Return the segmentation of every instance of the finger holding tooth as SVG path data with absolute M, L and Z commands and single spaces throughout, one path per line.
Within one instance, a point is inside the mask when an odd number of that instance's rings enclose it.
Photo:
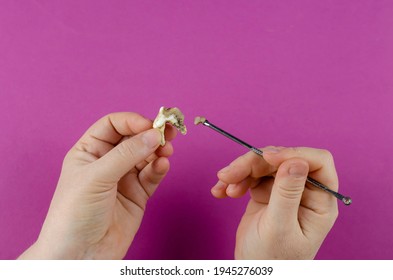
M 175 128 L 177 128 L 184 136 L 187 132 L 187 130 L 185 125 L 184 124 L 184 116 L 182 112 L 177 108 L 176 107 L 172 108 L 169 108 L 161 107 L 158 114 L 153 123 L 153 128 L 157 128 L 160 130 L 161 134 L 161 146 L 165 146 L 165 134 L 164 136 L 165 128 L 165 124 L 168 123 L 172 124 Z

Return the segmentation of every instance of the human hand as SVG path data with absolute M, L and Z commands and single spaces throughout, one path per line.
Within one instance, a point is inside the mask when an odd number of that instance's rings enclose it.
M 306 179 L 308 175 L 336 191 L 338 190 L 338 180 L 332 155 L 328 151 L 309 148 L 292 148 L 268 147 L 263 150 L 263 157 L 250 152 L 238 158 L 225 168 L 218 172 L 219 181 L 212 189 L 212 194 L 218 198 L 230 197 L 238 198 L 250 191 L 250 200 L 237 230 L 235 254 L 235 258 L 240 259 L 313 259 L 326 236 L 332 227 L 338 215 L 338 208 L 336 198 L 322 190 L 306 184 Z
M 175 137 L 176 131 L 173 127 L 168 125 L 166 131 L 166 137 L 168 141 L 165 146 L 159 147 L 161 136 L 157 129 L 149 129 L 153 126 L 151 121 L 135 113 L 114 113 L 104 117 L 91 126 L 87 131 L 68 153 L 64 160 L 61 175 L 44 224 L 38 239 L 20 258 L 61 259 L 119 259 L 124 257 L 140 225 L 147 202 L 169 170 L 169 162 L 168 158 L 173 152 L 173 146 L 169 141 Z

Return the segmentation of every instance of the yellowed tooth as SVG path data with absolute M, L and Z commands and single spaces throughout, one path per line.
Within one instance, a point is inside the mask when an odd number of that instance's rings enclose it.
M 185 125 L 184 124 L 184 116 L 182 112 L 177 108 L 176 107 L 172 108 L 169 108 L 161 107 L 158 114 L 153 123 L 153 128 L 157 128 L 160 130 L 161 134 L 161 146 L 164 146 L 166 141 L 165 140 L 165 124 L 168 123 L 172 124 L 175 128 L 177 128 L 184 136 L 187 132 L 187 130 Z

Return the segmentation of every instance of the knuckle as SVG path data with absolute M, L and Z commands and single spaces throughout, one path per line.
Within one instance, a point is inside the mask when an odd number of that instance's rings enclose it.
M 329 150 L 325 149 L 322 149 L 320 150 L 323 156 L 328 159 L 333 159 L 333 155 L 332 154 Z
M 301 148 L 299 147 L 289 147 L 288 149 L 295 155 L 300 155 L 301 153 Z
M 75 149 L 79 151 L 85 152 L 89 152 L 89 144 L 85 141 L 82 140 L 78 141 L 75 145 Z
M 333 221 L 336 221 L 337 217 L 338 219 L 339 213 L 338 209 L 337 208 L 334 212 L 333 210 L 332 217 Z
M 290 158 L 283 162 L 283 164 L 286 164 L 288 168 L 289 167 L 293 165 L 305 165 L 303 166 L 307 165 L 308 167 L 308 163 L 305 159 L 298 157 L 293 157 L 291 158 Z
M 339 213 L 337 207 L 334 208 L 336 209 L 332 209 L 326 214 L 325 223 L 325 227 L 328 231 L 329 230 L 332 228 L 336 221 L 338 217 Z
M 279 184 L 278 187 L 278 191 L 281 197 L 282 197 L 289 200 L 296 200 L 302 195 L 304 187 L 303 186 L 299 184 L 297 185 L 293 184 L 288 186 L 289 185 L 285 185 Z
M 136 145 L 134 141 L 125 141 L 118 145 L 117 150 L 120 156 L 121 157 L 126 160 L 131 158 L 135 158 L 137 154 L 137 149 Z
M 73 155 L 77 149 L 73 149 L 75 148 L 71 149 L 66 153 L 66 154 L 63 160 L 63 165 L 67 164 L 68 162 L 72 160 L 73 156 Z
M 258 149 L 263 151 L 266 150 L 275 149 L 278 147 L 271 145 L 270 145 L 263 147 L 259 147 Z
M 252 154 L 251 153 L 253 152 L 249 152 L 247 153 L 242 155 L 230 163 L 229 167 L 233 167 L 233 170 L 243 167 L 247 167 L 251 168 L 252 163 L 254 159 Z
M 305 182 L 303 178 L 295 178 L 290 181 L 280 182 L 277 183 L 277 189 L 280 195 L 281 196 L 287 199 L 292 200 L 298 199 L 302 194 L 304 190 Z
M 332 154 L 329 150 L 323 149 L 319 151 L 321 152 L 323 158 L 324 158 L 326 163 L 331 164 L 335 163 L 334 162 L 334 158 Z
M 305 172 L 308 167 L 305 162 L 301 159 L 293 158 L 286 161 L 281 165 L 277 174 L 276 180 L 275 184 L 277 184 L 278 191 L 281 196 L 287 199 L 291 200 L 298 199 L 302 194 L 304 190 L 306 182 L 307 172 Z M 290 169 L 295 168 L 295 171 Z

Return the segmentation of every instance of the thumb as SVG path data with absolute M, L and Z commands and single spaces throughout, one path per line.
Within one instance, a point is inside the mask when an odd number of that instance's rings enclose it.
M 159 146 L 161 139 L 161 133 L 156 129 L 151 129 L 134 136 L 120 143 L 98 160 L 94 162 L 97 173 L 99 179 L 105 182 L 118 182 L 122 177 L 139 163 L 151 155 Z
M 293 158 L 283 162 L 279 167 L 275 177 L 268 208 L 273 218 L 281 223 L 287 224 L 298 220 L 298 211 L 303 192 L 304 191 L 309 167 L 308 163 L 301 159 Z

